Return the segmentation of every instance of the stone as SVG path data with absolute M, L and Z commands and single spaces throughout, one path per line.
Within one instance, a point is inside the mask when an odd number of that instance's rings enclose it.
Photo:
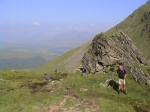
M 122 62 L 124 65 L 129 75 L 130 73 L 132 76 L 138 83 L 143 84 L 147 84 L 147 81 L 150 79 L 144 72 L 140 67 L 140 65 L 146 66 L 150 66 L 142 54 L 136 47 L 133 43 L 132 41 L 124 32 L 120 31 L 121 32 L 118 32 L 109 37 L 102 33 L 101 34 L 96 36 L 92 42 L 92 43 L 89 49 L 84 55 L 82 59 L 82 64 L 84 69 L 85 68 L 88 74 L 89 73 L 94 73 L 106 70 L 106 68 L 112 68 L 110 67 L 115 66 L 119 63 L 117 62 Z

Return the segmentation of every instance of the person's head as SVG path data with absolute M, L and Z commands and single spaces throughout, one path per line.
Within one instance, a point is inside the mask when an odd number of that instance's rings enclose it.
M 121 62 L 118 63 L 118 68 L 122 70 L 123 68 L 123 63 Z
M 118 66 L 123 66 L 123 63 L 121 62 L 117 63 L 120 65 Z

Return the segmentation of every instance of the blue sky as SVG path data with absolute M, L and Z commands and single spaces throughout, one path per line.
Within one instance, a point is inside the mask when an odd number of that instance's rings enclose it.
M 97 32 L 105 31 L 106 30 L 112 26 L 120 22 L 133 12 L 136 9 L 147 1 L 148 0 L 0 0 L 0 41 L 19 42 L 27 42 L 32 39 L 32 40 L 39 39 L 38 41 L 40 42 L 42 37 L 42 41 L 47 40 L 50 38 L 56 37 L 56 35 L 60 35 L 69 32 L 77 31 L 84 32 L 90 32 L 93 34 Z
M 0 0 L 0 23 L 3 24 L 11 24 L 9 23 L 16 24 L 20 23 L 23 24 L 29 24 L 33 22 L 38 23 L 38 22 L 45 23 L 69 24 L 76 23 L 80 24 L 85 23 L 98 23 L 105 22 L 109 24 L 112 24 L 118 22 L 123 19 L 127 16 L 134 10 L 140 6 L 148 0 Z

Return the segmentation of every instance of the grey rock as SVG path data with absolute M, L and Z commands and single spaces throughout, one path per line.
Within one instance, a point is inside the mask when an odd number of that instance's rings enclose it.
M 149 79 L 140 66 L 150 66 L 142 54 L 136 47 L 133 43 L 132 40 L 123 32 L 121 31 L 107 37 L 105 34 L 102 33 L 96 36 L 93 41 L 92 40 L 91 46 L 87 52 L 84 55 L 82 59 L 83 68 L 85 68 L 88 74 L 89 73 L 94 73 L 107 70 L 109 68 L 113 66 L 115 66 L 120 62 L 124 63 L 125 68 L 126 68 L 128 73 L 131 74 L 134 79 L 141 84 L 148 84 L 147 82 Z

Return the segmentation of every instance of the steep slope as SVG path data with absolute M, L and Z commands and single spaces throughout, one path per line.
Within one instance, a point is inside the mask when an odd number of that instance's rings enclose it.
M 99 34 L 94 38 L 88 52 L 85 53 L 83 58 L 82 60 L 83 68 L 85 68 L 88 74 L 89 73 L 94 73 L 102 71 L 105 72 L 111 70 L 115 70 L 117 65 L 118 65 L 118 62 L 123 62 L 129 74 L 131 74 L 134 79 L 138 82 L 146 85 L 150 85 L 150 64 L 148 60 L 147 62 L 145 57 L 144 59 L 144 55 L 149 59 L 150 54 L 149 50 L 150 48 L 149 43 L 150 45 L 150 1 L 148 1 L 145 5 L 141 7 L 137 10 L 124 21 L 108 31 L 109 32 Z
M 77 68 L 79 68 L 81 65 L 81 61 L 84 54 L 87 50 L 89 45 L 89 42 L 85 44 L 80 47 L 77 48 L 72 50 L 57 58 L 45 65 L 44 65 L 41 67 L 37 69 L 36 70 L 36 71 L 44 73 L 42 72 L 55 72 L 53 71 L 62 72 L 75 72 Z
M 150 51 L 149 53 L 150 45 L 150 1 L 148 1 L 148 2 L 139 8 L 135 11 L 128 17 L 122 22 L 113 28 L 108 31 L 107 34 L 111 35 L 112 33 L 117 31 L 120 30 L 121 30 L 127 34 L 133 41 L 138 48 L 144 53 L 146 57 L 150 59 Z
M 142 54 L 136 47 L 128 36 L 122 32 L 116 32 L 116 34 L 115 34 L 110 37 L 107 36 L 109 35 L 101 34 L 96 36 L 92 42 L 92 43 L 88 51 L 88 52 L 85 53 L 83 59 L 82 58 L 83 68 L 85 68 L 88 74 L 89 73 L 95 73 L 101 71 L 106 72 L 110 70 L 115 71 L 116 67 L 120 61 L 121 62 L 125 65 L 127 72 L 132 75 L 134 79 L 138 82 L 146 85 L 150 85 L 150 76 L 149 78 L 150 70 L 150 64 L 147 62 Z
M 105 33 L 105 37 L 110 38 L 120 32 L 124 32 L 125 36 L 126 34 L 129 39 L 130 37 L 132 41 L 138 49 L 140 49 L 141 50 L 137 52 L 142 52 L 146 58 L 150 59 L 150 51 L 149 53 L 150 45 L 149 47 L 150 41 L 150 5 L 150 1 L 147 2 L 147 3 L 138 9 L 126 19 L 122 22 L 109 30 L 106 32 Z M 54 71 L 57 69 L 59 71 L 74 71 L 80 66 L 79 62 L 80 64 L 82 57 L 86 50 L 84 49 L 88 49 L 86 45 L 83 45 L 82 47 L 75 49 L 52 61 L 48 64 L 43 66 L 44 67 L 39 68 L 39 71 L 47 72 Z M 99 37 L 98 35 L 95 37 Z M 89 42 L 88 45 L 90 45 Z

